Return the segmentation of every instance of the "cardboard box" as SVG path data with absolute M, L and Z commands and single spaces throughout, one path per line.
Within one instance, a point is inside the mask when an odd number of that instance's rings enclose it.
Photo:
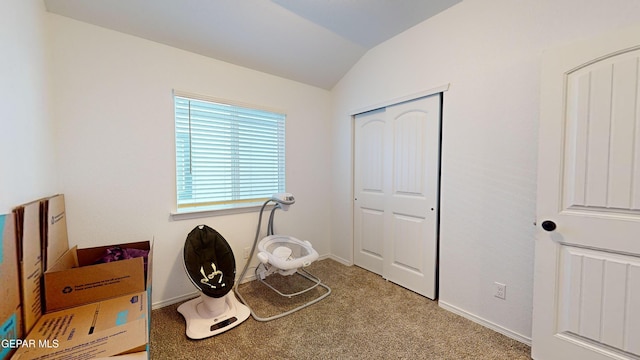
M 20 327 L 21 317 L 18 263 L 15 232 L 15 219 L 13 214 L 0 215 L 0 300 L 0 338 L 1 345 L 4 345 L 7 340 L 22 338 L 22 333 Z M 8 359 L 13 351 L 10 347 L 0 345 L 0 360 Z
M 69 248 L 67 227 L 65 202 L 64 195 L 56 195 L 49 198 L 40 200 L 41 212 L 41 247 L 43 262 L 43 270 L 48 270 Z
M 59 257 L 69 248 L 68 241 L 64 195 L 56 195 L 41 199 L 19 206 L 14 209 L 18 250 L 23 325 L 22 329 L 25 334 L 29 332 L 32 327 L 42 314 L 43 309 L 42 298 L 42 274 L 49 265 L 55 263 Z
M 98 301 L 134 292 L 145 291 L 150 284 L 152 253 L 152 243 L 148 241 L 79 249 L 75 247 L 66 252 L 44 275 L 44 287 L 46 312 L 54 311 L 79 305 Z M 114 248 L 147 250 L 149 253 L 147 263 L 148 271 L 145 271 L 144 259 L 140 257 L 98 264 L 93 264 L 106 253 L 106 250 Z
M 29 332 L 32 327 L 42 314 L 41 289 L 42 265 L 40 233 L 40 203 L 37 201 L 19 207 L 13 210 L 16 217 L 16 230 L 17 239 L 20 282 L 23 324 L 22 329 L 25 334 Z
M 13 358 L 20 360 L 34 359 L 47 360 L 52 359 L 81 360 L 148 351 L 149 333 L 149 311 L 146 291 L 102 301 L 97 303 L 88 304 L 43 315 L 27 338 L 16 344 L 17 351 Z
M 93 359 L 96 360 L 106 360 L 104 359 L 113 360 L 148 360 L 149 358 L 149 352 L 147 351 L 141 351 L 143 352 L 139 352 L 130 354 L 119 355 L 103 358 L 104 357 Z

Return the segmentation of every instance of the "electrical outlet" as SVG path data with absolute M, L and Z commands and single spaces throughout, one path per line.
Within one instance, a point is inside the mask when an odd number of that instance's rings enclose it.
M 251 248 L 252 247 L 245 247 L 243 251 L 243 257 L 244 259 L 248 259 L 250 254 Z
M 495 282 L 494 283 L 494 296 L 501 299 L 505 300 L 506 298 L 506 285 L 501 283 Z

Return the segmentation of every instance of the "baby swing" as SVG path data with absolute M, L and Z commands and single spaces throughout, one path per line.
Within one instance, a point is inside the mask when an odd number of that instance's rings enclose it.
M 244 277 L 257 246 L 259 251 L 257 256 L 260 261 L 255 270 L 256 279 L 280 295 L 289 298 L 305 293 L 319 286 L 327 289 L 325 293 L 310 301 L 291 310 L 269 317 L 260 317 L 249 307 L 251 315 L 258 321 L 270 321 L 290 314 L 318 302 L 326 297 L 331 293 L 331 289 L 314 276 L 304 269 L 320 257 L 309 241 L 302 241 L 291 236 L 281 235 L 275 235 L 273 231 L 273 223 L 274 213 L 276 209 L 288 210 L 289 206 L 295 203 L 295 199 L 291 193 L 279 193 L 274 195 L 261 206 L 255 239 L 247 262 L 234 288 L 236 293 L 242 302 L 248 306 L 247 302 L 238 291 L 238 286 Z M 285 276 L 298 275 L 308 280 L 312 283 L 308 288 L 294 293 L 284 293 L 265 281 L 266 277 L 275 273 Z M 264 208 L 271 202 L 276 203 L 270 214 L 267 230 L 267 236 L 258 242 Z
M 241 303 L 236 299 L 232 290 L 236 274 L 235 261 L 231 248 L 224 238 L 215 230 L 205 225 L 199 225 L 188 234 L 183 250 L 184 268 L 189 278 L 201 293 L 200 297 L 195 298 L 180 305 L 177 310 L 186 320 L 186 335 L 192 339 L 201 339 L 215 335 L 230 329 L 238 325 L 248 318 L 250 314 L 249 308 Z

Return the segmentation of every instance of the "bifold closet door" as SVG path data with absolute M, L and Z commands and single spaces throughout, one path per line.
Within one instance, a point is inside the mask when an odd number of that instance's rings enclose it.
M 355 119 L 354 185 L 355 198 L 354 205 L 354 264 L 379 274 L 393 282 L 432 299 L 436 297 L 437 244 L 438 238 L 437 223 L 439 186 L 440 112 L 440 94 L 430 96 L 357 115 Z
M 354 263 L 359 266 L 382 276 L 383 267 L 385 207 L 386 199 L 386 185 L 390 180 L 390 175 L 384 165 L 390 161 L 387 148 L 388 136 L 388 123 L 386 119 L 385 108 L 361 114 L 355 116 L 355 145 L 354 158 Z

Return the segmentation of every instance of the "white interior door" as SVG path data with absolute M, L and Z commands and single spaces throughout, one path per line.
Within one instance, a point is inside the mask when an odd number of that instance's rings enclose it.
M 355 196 L 354 217 L 354 263 L 372 272 L 382 275 L 384 246 L 384 225 L 386 196 L 385 192 L 389 179 L 389 175 L 385 165 L 390 161 L 387 148 L 388 136 L 387 132 L 388 126 L 385 109 L 380 109 L 355 116 L 354 177 Z
M 553 51 L 546 55 L 543 64 L 539 142 L 538 197 L 537 221 L 539 229 L 536 245 L 535 262 L 532 355 L 534 359 L 640 359 L 640 50 L 640 29 L 636 28 L 584 43 Z
M 438 239 L 437 222 L 439 185 L 440 133 L 440 94 L 427 97 L 356 116 L 355 127 L 355 212 L 354 216 L 355 254 L 354 259 L 356 264 L 380 274 L 387 279 L 432 299 L 436 297 L 437 244 Z

